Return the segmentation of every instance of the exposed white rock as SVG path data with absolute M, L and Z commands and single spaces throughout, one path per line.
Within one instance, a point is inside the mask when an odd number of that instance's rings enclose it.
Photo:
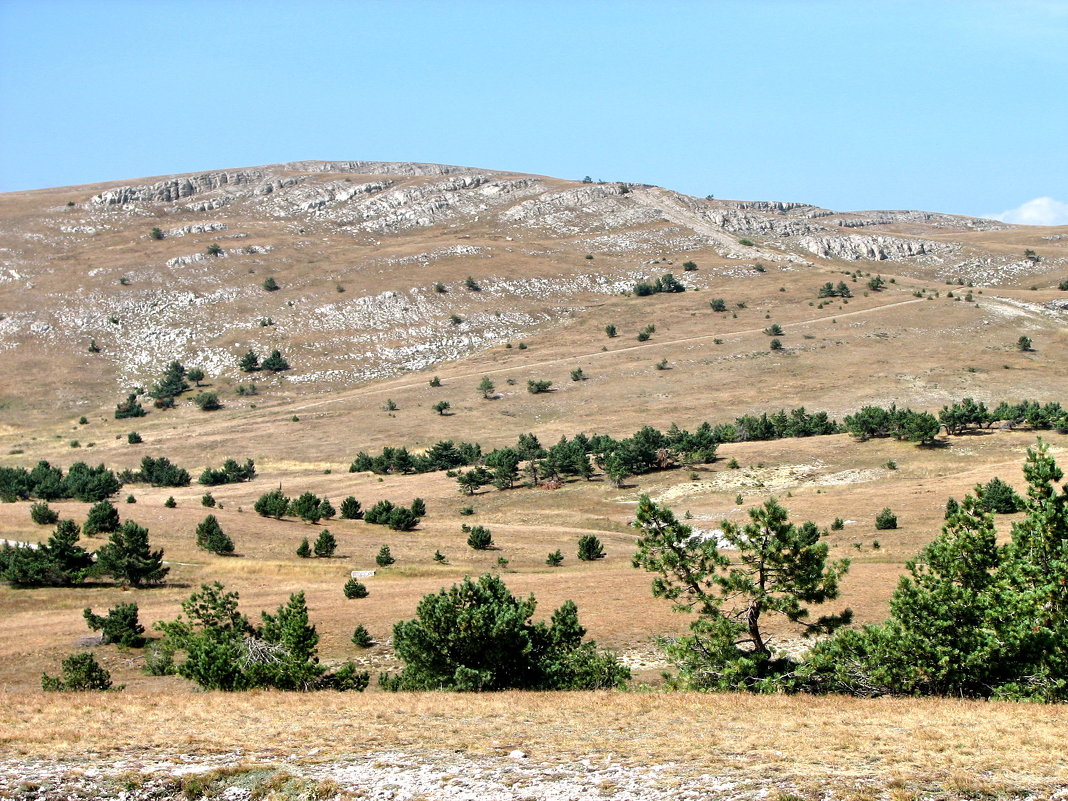
M 852 234 L 843 236 L 803 236 L 796 240 L 797 245 L 820 257 L 850 260 L 901 260 L 929 254 L 936 255 L 946 254 L 955 250 L 955 246 L 930 240 L 910 239 L 880 235 L 865 236 Z

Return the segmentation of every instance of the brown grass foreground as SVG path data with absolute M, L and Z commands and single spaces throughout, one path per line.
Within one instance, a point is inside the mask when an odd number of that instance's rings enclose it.
M 832 791 L 856 798 L 860 788 L 897 798 L 1043 795 L 1068 787 L 1068 757 L 1064 749 L 1068 707 L 930 699 L 858 699 L 718 694 L 550 693 L 346 695 L 254 692 L 238 694 L 79 694 L 58 698 L 41 694 L 5 694 L 0 722 L 0 749 L 11 757 L 84 762 L 183 755 L 213 756 L 241 751 L 243 759 L 269 760 L 292 755 L 314 763 L 387 750 L 460 752 L 482 758 L 521 749 L 532 759 L 565 762 L 586 758 L 635 766 L 669 764 L 681 775 L 714 774 L 742 782 L 790 784 L 805 792 Z

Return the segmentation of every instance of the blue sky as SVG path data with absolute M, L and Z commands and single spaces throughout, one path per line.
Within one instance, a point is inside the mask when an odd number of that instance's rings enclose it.
M 464 2 L 349 2 L 0 0 L 0 192 L 305 159 L 364 159 L 442 162 L 561 176 L 653 183 L 700 196 L 804 201 L 837 209 L 912 208 L 979 215 L 1030 214 L 1028 221 L 1068 223 L 1068 2 L 909 2 L 905 0 L 690 2 Z

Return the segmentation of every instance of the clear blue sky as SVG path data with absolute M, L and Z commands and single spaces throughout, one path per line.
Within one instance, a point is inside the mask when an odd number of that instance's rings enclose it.
M 837 209 L 912 208 L 982 215 L 1009 210 L 1036 198 L 1068 204 L 1068 2 L 909 2 L 905 0 L 644 2 L 465 2 L 316 2 L 157 0 L 0 0 L 0 192 L 302 159 L 365 159 L 443 162 L 569 177 L 654 183 L 700 196 L 806 201 Z

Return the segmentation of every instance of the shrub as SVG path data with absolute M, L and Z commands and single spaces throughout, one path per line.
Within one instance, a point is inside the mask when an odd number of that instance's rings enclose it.
M 30 516 L 32 521 L 39 525 L 53 525 L 59 520 L 59 513 L 50 508 L 46 502 L 39 502 L 33 504 L 30 508 Z
M 697 264 L 693 261 L 687 261 L 682 264 L 684 271 L 696 271 L 698 268 Z
M 559 550 L 549 553 L 546 560 L 546 564 L 549 566 L 556 567 L 562 564 L 564 557 L 561 551 Z
M 1001 514 L 1010 514 L 1020 511 L 1024 506 L 1024 501 L 1010 486 L 999 478 L 995 477 L 986 484 L 976 488 L 976 494 L 985 510 L 992 513 Z
M 108 610 L 108 614 L 104 616 L 95 615 L 89 607 L 83 609 L 83 615 L 91 631 L 102 631 L 102 644 L 116 644 L 131 648 L 141 648 L 146 642 L 143 636 L 145 630 L 138 620 L 138 607 L 136 603 L 120 603 L 119 605 Z
M 435 292 L 443 294 L 448 292 L 447 288 L 444 283 L 436 282 L 433 287 Z
M 770 336 L 781 336 L 785 333 L 782 328 L 779 324 L 776 323 L 764 329 L 764 333 Z
M 197 546 L 217 555 L 231 555 L 234 550 L 234 545 L 229 536 L 224 533 L 215 515 L 208 515 L 196 528 L 196 542 Z
M 209 492 L 202 494 L 201 501 L 202 506 L 211 508 L 215 507 L 217 502 L 213 495 Z
M 88 652 L 69 655 L 61 662 L 61 675 L 55 678 L 43 672 L 41 680 L 42 691 L 119 691 L 123 689 L 123 685 L 113 686 L 109 672 L 97 663 L 93 654 Z
M 419 519 L 410 508 L 398 506 L 395 506 L 390 512 L 385 524 L 391 529 L 399 531 L 408 531 L 413 529 L 420 523 Z
M 173 496 L 169 496 L 164 503 L 165 508 L 176 508 L 177 504 L 176 500 Z
M 783 350 L 783 346 L 782 341 L 776 338 L 771 340 L 769 344 L 769 348 L 773 351 L 778 351 Z
M 649 332 L 643 330 L 638 333 L 637 337 L 637 341 L 642 342 L 648 341 L 651 336 Z
M 388 567 L 395 563 L 395 559 L 391 554 L 390 549 L 388 545 L 383 545 L 375 558 L 376 565 L 382 568 Z
M 344 594 L 347 599 L 360 599 L 368 597 L 369 593 L 365 585 L 351 577 L 344 585 Z
M 527 383 L 528 392 L 532 394 L 539 394 L 551 391 L 552 381 L 542 380 L 529 380 Z
M 366 511 L 364 518 L 366 523 L 380 525 L 387 525 L 390 515 L 396 506 L 390 501 L 384 499 L 377 502 Z
M 875 519 L 875 528 L 878 530 L 889 530 L 898 528 L 898 519 L 888 506 L 879 512 Z
M 615 338 L 617 335 L 617 330 L 615 325 L 610 324 L 605 326 L 604 331 L 608 338 Z
M 713 298 L 709 303 L 711 310 L 717 312 L 726 312 L 727 310 L 726 301 L 722 298 Z
M 264 290 L 270 292 L 276 291 L 280 288 L 278 284 L 273 276 L 269 276 L 263 281 L 261 285 Z
M 469 578 L 449 589 L 427 595 L 418 603 L 416 619 L 397 623 L 393 630 L 394 649 L 406 666 L 397 677 L 385 676 L 379 682 L 387 690 L 419 690 L 486 691 L 509 689 L 595 689 L 621 686 L 631 674 L 612 654 L 598 651 L 593 642 L 581 642 L 586 630 L 579 625 L 576 606 L 570 600 L 552 614 L 550 624 L 530 622 L 537 603 L 533 596 L 523 601 L 513 597 L 499 577 L 487 575 L 475 581 Z
M 739 244 L 744 246 L 751 247 L 755 244 L 750 240 L 746 238 L 738 239 Z
M 445 564 L 447 561 L 446 556 L 439 551 L 441 550 L 436 550 L 433 556 L 435 563 L 441 564 Z
M 201 485 L 211 486 L 248 481 L 255 477 L 256 473 L 253 459 L 247 459 L 243 465 L 232 459 L 226 459 L 221 468 L 215 469 L 208 467 L 203 471 L 198 480 Z
M 579 539 L 578 546 L 578 558 L 582 561 L 593 561 L 604 557 L 604 551 L 601 543 L 597 537 L 593 535 L 584 535 Z
M 473 277 L 469 275 L 464 281 L 464 287 L 471 291 L 481 291 L 481 286 L 477 283 Z
M 356 626 L 351 641 L 357 646 L 361 648 L 370 648 L 375 644 L 373 638 L 364 626 L 361 624 Z
M 104 500 L 96 504 L 88 511 L 86 520 L 83 526 L 83 533 L 87 536 L 94 536 L 98 534 L 115 532 L 119 527 L 120 519 L 116 508 L 110 501 Z
M 191 478 L 188 471 L 171 463 L 167 457 L 155 458 L 148 456 L 142 458 L 140 471 L 132 476 L 132 480 L 145 482 L 155 487 L 184 487 L 190 484 Z
M 143 439 L 139 433 L 134 431 L 128 433 L 127 440 L 128 444 L 141 444 L 143 441 Z
M 289 363 L 281 354 L 279 350 L 274 349 L 269 356 L 262 361 L 261 365 L 262 369 L 275 373 L 291 369 Z
M 146 412 L 138 401 L 136 393 L 130 393 L 126 400 L 117 404 L 114 415 L 115 419 L 122 419 L 140 417 L 145 416 Z
M 193 398 L 193 402 L 197 407 L 203 411 L 212 411 L 220 409 L 221 405 L 217 393 L 213 392 L 201 392 Z
M 352 496 L 348 496 L 342 500 L 340 507 L 340 518 L 345 519 L 354 520 L 363 519 L 364 515 L 359 501 Z
M 323 529 L 319 534 L 313 547 L 313 550 L 316 557 L 325 558 L 329 558 L 333 556 L 337 547 L 336 539 L 328 529 Z
M 570 377 L 573 382 L 579 382 L 588 379 L 582 368 L 576 368 L 570 372 Z
M 467 544 L 474 550 L 486 550 L 492 547 L 493 544 L 490 530 L 481 525 L 477 525 L 470 528 Z
M 1016 346 L 1019 351 L 1024 352 L 1028 352 L 1032 350 L 1032 340 L 1026 336 L 1021 336 L 1018 340 Z
M 322 500 L 317 496 L 310 492 L 305 492 L 291 502 L 288 511 L 306 522 L 314 525 L 323 517 L 321 509 Z
M 240 370 L 244 372 L 254 372 L 260 370 L 261 367 L 258 355 L 253 351 L 249 349 L 239 360 L 238 366 Z M 239 394 L 245 394 L 240 392 L 239 386 Z
M 153 227 L 150 231 L 149 237 L 154 240 L 161 240 L 164 238 L 164 234 L 159 227 Z
M 836 517 L 830 526 L 831 530 L 838 531 L 843 530 L 845 525 L 844 520 L 840 517 Z
M 232 691 L 263 687 L 282 690 L 347 689 L 361 690 L 366 686 L 368 677 L 347 663 L 330 674 L 320 662 L 317 652 L 319 636 L 314 625 L 310 624 L 304 592 L 295 593 L 273 613 L 261 612 L 262 625 L 256 628 L 238 609 L 238 594 L 224 591 L 223 586 L 217 582 L 212 585 L 204 585 L 181 605 L 185 617 L 156 625 L 164 634 L 164 645 L 173 652 L 185 651 L 185 659 L 176 667 L 179 675 L 192 680 L 204 689 Z

